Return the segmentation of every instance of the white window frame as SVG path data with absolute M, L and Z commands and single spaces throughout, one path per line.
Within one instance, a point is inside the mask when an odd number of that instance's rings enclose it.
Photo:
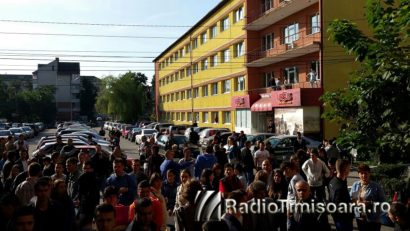
M 181 112 L 181 121 L 186 121 L 185 118 L 185 112 Z
M 286 83 L 287 84 L 291 84 L 300 82 L 299 81 L 298 70 L 299 69 L 295 66 L 291 67 L 288 67 L 284 69 L 284 76 Z
M 311 29 L 311 34 L 317 33 L 320 32 L 320 16 L 318 13 L 310 17 Z
M 294 23 L 289 25 L 284 28 L 284 43 L 287 44 L 291 44 L 299 39 L 299 23 L 295 23 L 297 22 Z
M 209 123 L 209 112 L 203 112 L 202 117 L 203 124 L 204 123 Z
M 192 41 L 192 49 L 196 49 L 198 46 L 198 38 L 193 38 Z
M 218 54 L 214 54 L 216 55 L 211 56 L 211 67 L 216 67 L 218 64 Z
M 188 112 L 187 115 L 187 120 L 192 122 L 192 112 Z
M 274 36 L 273 33 L 269 33 L 271 34 L 267 34 L 262 37 L 262 51 L 266 51 L 274 48 L 273 40 Z
M 263 74 L 263 85 L 264 83 L 263 87 L 268 88 L 266 87 L 271 87 L 270 84 L 270 79 L 272 78 L 273 74 L 272 72 L 266 72 L 264 73 Z
M 205 32 L 201 34 L 201 44 L 203 44 L 207 42 L 207 32 Z
M 231 111 L 224 111 L 223 114 L 223 123 L 226 124 L 231 124 Z
M 240 42 L 240 43 L 235 44 L 234 48 L 235 50 L 235 54 L 234 52 L 235 57 L 239 57 L 243 55 L 244 55 L 244 42 Z
M 224 80 L 222 83 L 223 87 L 222 85 L 222 89 L 223 93 L 230 93 L 231 91 L 231 81 L 229 78 L 228 80 Z
M 263 0 L 261 6 L 262 12 L 265 12 L 271 9 L 272 7 L 273 9 L 273 1 L 271 0 Z
M 207 70 L 208 68 L 208 59 L 205 59 L 201 61 L 201 70 Z
M 193 74 L 195 74 L 199 72 L 199 67 L 198 63 L 194 63 L 193 65 L 192 72 L 193 70 Z
M 230 26 L 229 23 L 229 16 L 221 20 L 221 24 L 220 29 L 221 27 L 221 32 L 226 31 L 229 27 Z
M 194 98 L 198 98 L 199 96 L 199 88 L 197 87 L 198 88 L 194 88 L 193 96 Z
M 207 97 L 209 93 L 208 89 L 208 85 L 204 85 L 206 86 L 202 86 L 202 95 L 203 97 Z
M 211 95 L 218 95 L 218 82 L 214 83 L 212 83 L 211 86 Z
M 244 91 L 245 89 L 245 77 L 243 76 L 239 76 L 241 77 L 237 77 L 236 80 L 237 84 L 236 82 L 236 91 Z
M 235 9 L 234 16 L 234 23 L 236 23 L 243 19 L 244 17 L 244 10 L 242 5 L 241 7 L 239 7 L 236 11 Z
M 190 89 L 188 89 L 186 94 L 187 98 L 187 99 L 191 99 L 192 97 L 192 90 Z
M 216 24 L 214 25 L 210 28 L 210 39 L 212 39 L 216 37 L 217 35 L 218 29 L 216 28 L 218 28 Z
M 222 51 L 221 62 L 224 63 L 229 62 L 230 58 L 230 50 L 229 48 L 227 49 Z

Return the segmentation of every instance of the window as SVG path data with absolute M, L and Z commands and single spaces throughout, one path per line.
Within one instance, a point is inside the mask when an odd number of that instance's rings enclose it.
M 317 14 L 312 16 L 311 16 L 310 20 L 311 26 L 311 32 L 310 30 L 311 34 L 312 34 L 320 32 L 320 19 L 319 14 Z
M 223 123 L 228 124 L 226 123 L 231 123 L 231 113 L 230 111 L 227 111 L 223 112 Z
M 217 25 L 216 24 L 212 26 L 210 30 L 210 38 L 212 39 L 216 37 L 217 33 Z
M 262 11 L 264 12 L 270 10 L 273 6 L 272 0 L 262 0 Z
M 198 65 L 199 67 L 198 63 L 194 63 L 193 66 L 193 74 L 194 74 L 198 73 L 199 69 Z
M 313 61 L 312 61 L 310 65 L 312 70 L 316 73 L 316 79 L 319 80 L 320 80 L 320 68 L 319 61 L 317 60 Z
M 178 101 L 179 99 L 179 92 L 175 93 L 175 100 Z
M 214 67 L 218 65 L 218 55 L 216 54 L 212 56 L 211 57 L 211 67 Z
M 236 112 L 236 127 L 244 128 L 248 128 L 251 127 L 251 111 L 248 109 L 237 109 Z
M 208 68 L 208 59 L 205 59 L 201 61 L 201 70 L 207 70 Z
M 283 43 L 286 44 L 291 44 L 295 41 L 299 39 L 299 25 L 298 23 L 294 23 L 294 24 L 289 25 L 283 29 L 284 38 Z
M 188 112 L 187 115 L 187 119 L 188 121 L 192 121 L 192 112 Z
M 211 112 L 211 119 L 213 123 L 219 123 L 218 112 Z
M 238 22 L 244 18 L 243 6 L 239 7 L 236 11 L 235 9 L 234 16 L 234 23 Z
M 267 34 L 262 37 L 262 50 L 265 51 L 273 48 L 273 34 Z
M 186 55 L 190 53 L 191 49 L 191 45 L 189 44 L 187 45 L 186 45 L 185 49 L 185 53 Z
M 171 102 L 174 101 L 174 94 L 171 94 L 170 102 L 171 100 Z
M 230 80 L 226 80 L 222 82 L 223 86 L 222 90 L 224 94 L 225 93 L 229 93 L 231 88 L 231 82 Z
M 179 53 L 177 51 L 174 55 L 174 60 L 177 61 L 179 57 L 178 58 Z
M 198 46 L 198 39 L 197 38 L 193 38 L 192 43 L 192 49 L 196 49 Z
M 180 120 L 180 112 L 176 112 L 176 120 Z
M 271 87 L 270 81 L 273 75 L 273 73 L 271 72 L 265 72 L 267 73 L 263 73 L 263 87 Z
M 184 52 L 184 48 L 181 48 L 179 52 L 179 56 L 182 57 L 183 57 Z
M 167 95 L 166 97 L 166 101 L 169 102 L 170 100 L 170 95 Z
M 185 98 L 185 91 L 181 91 L 180 95 L 181 93 L 181 100 L 184 100 Z
M 211 87 L 212 95 L 217 95 L 218 93 L 218 83 L 212 83 Z
M 208 123 L 208 112 L 203 112 L 202 118 L 202 122 L 204 123 Z
M 221 32 L 222 32 L 228 29 L 229 25 L 229 17 L 225 17 L 227 18 L 222 19 L 220 23 L 220 28 Z
M 192 90 L 188 89 L 190 90 L 187 90 L 187 99 L 191 99 L 192 97 Z
M 206 85 L 202 87 L 202 96 L 204 97 L 208 96 L 208 86 Z
M 165 80 L 166 80 L 166 84 L 170 83 L 169 82 L 169 76 L 167 76 Z
M 186 70 L 186 76 L 191 76 L 191 67 L 187 67 Z
M 195 112 L 194 114 L 194 118 L 195 122 L 198 122 L 199 120 L 199 112 Z
M 291 84 L 299 82 L 298 75 L 297 67 L 289 67 L 284 69 L 284 78 L 285 78 L 284 82 L 285 86 L 287 84 Z
M 176 72 L 175 75 L 175 80 L 176 82 L 179 78 L 179 72 Z
M 201 44 L 203 44 L 207 42 L 207 32 L 205 32 L 201 34 Z
M 199 96 L 199 88 L 194 88 L 194 98 L 200 97 Z
M 174 76 L 172 74 L 170 77 L 170 82 L 172 83 L 174 80 Z
M 241 77 L 237 77 L 236 80 L 236 89 L 234 90 L 238 91 L 242 91 L 245 90 L 245 80 L 244 76 L 239 76 Z
M 185 112 L 181 112 L 181 121 L 185 121 Z
M 244 43 L 242 42 L 239 43 L 234 45 L 234 57 L 238 57 L 243 55 L 244 53 L 244 46 L 243 48 Z
M 230 58 L 230 51 L 231 50 L 227 49 L 223 51 L 222 50 L 222 54 L 221 59 L 222 63 L 228 62 Z
M 181 79 L 185 77 L 185 70 L 180 70 L 180 77 Z

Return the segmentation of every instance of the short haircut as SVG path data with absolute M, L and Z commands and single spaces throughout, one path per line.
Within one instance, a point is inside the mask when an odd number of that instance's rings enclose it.
M 237 189 L 239 190 L 235 190 L 229 193 L 227 197 L 228 199 L 232 199 L 235 200 L 237 205 L 239 205 L 240 201 L 244 199 L 245 195 L 245 193 L 241 190 Z
M 123 164 L 121 165 L 126 166 L 126 164 L 124 160 L 120 158 L 118 158 L 114 159 L 114 162 L 112 163 L 117 164 Z
M 157 173 L 153 173 L 150 178 L 149 182 L 151 186 L 152 186 L 155 181 L 161 181 L 162 183 L 162 177 Z
M 295 170 L 297 167 L 294 163 L 287 161 L 283 162 L 282 162 L 280 166 L 280 168 L 283 172 L 286 168 L 292 169 L 290 170 Z
M 150 206 L 152 206 L 152 201 L 150 199 L 146 198 L 140 198 L 139 200 L 138 198 L 135 208 L 135 214 L 140 214 L 142 212 L 142 208 L 146 208 Z
M 14 212 L 12 216 L 12 221 L 13 225 L 14 223 L 17 219 L 17 218 L 25 216 L 33 216 L 34 219 L 34 216 L 35 210 L 33 206 L 23 206 L 14 211 Z
M 159 152 L 159 146 L 157 145 L 153 145 L 151 148 L 153 152 Z
M 336 162 L 336 171 L 339 173 L 346 169 L 346 168 L 350 166 L 350 162 L 347 160 L 342 159 L 338 159 Z
M 110 197 L 114 195 L 117 196 L 118 196 L 118 190 L 113 186 L 108 186 L 104 189 L 103 198 L 105 199 Z
M 251 188 L 254 193 L 262 190 L 266 191 L 266 186 L 265 182 L 258 180 L 256 182 L 255 180 L 252 184 Z
M 41 186 L 42 187 L 49 187 L 51 186 L 50 181 L 51 178 L 47 177 L 40 177 L 42 178 L 38 179 L 34 186 L 34 190 L 35 192 L 39 190 Z
M 168 169 L 166 173 L 168 175 L 170 173 L 172 173 L 175 177 L 176 173 L 174 169 Z
M 229 168 L 229 167 L 233 169 L 234 168 L 233 164 L 227 163 L 224 165 L 224 169 Z
M 149 188 L 150 186 L 150 184 L 148 180 L 144 180 L 140 182 L 139 181 L 138 188 L 138 189 L 145 188 Z
M 366 164 L 360 164 L 358 167 L 358 171 L 359 173 L 362 172 L 370 172 L 370 167 Z
M 84 165 L 88 165 L 89 166 L 93 169 L 94 169 L 94 165 L 92 161 L 90 160 L 89 160 L 85 162 Z
M 212 145 L 208 145 L 205 150 L 206 153 L 213 153 L 213 146 Z
M 75 165 L 78 163 L 78 159 L 75 157 L 71 157 L 67 159 L 66 162 L 67 163 Z
M 114 217 L 116 216 L 115 209 L 111 204 L 108 204 L 104 203 L 100 205 L 99 205 L 96 207 L 94 217 L 96 217 L 101 213 L 111 213 L 111 211 L 114 215 Z
M 191 178 L 192 177 L 191 173 L 189 169 L 183 169 L 181 172 L 181 174 L 184 173 L 188 174 Z
M 37 163 L 31 163 L 28 167 L 28 175 L 31 176 L 40 176 L 42 171 L 41 165 Z

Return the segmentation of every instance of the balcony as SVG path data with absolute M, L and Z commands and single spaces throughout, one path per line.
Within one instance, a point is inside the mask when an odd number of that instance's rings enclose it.
M 320 46 L 321 36 L 320 32 L 306 35 L 306 30 L 301 30 L 298 34 L 298 39 L 291 42 L 287 44 L 277 41 L 274 42 L 274 48 L 264 51 L 260 49 L 254 50 L 247 53 L 247 67 L 261 67 L 270 65 L 276 63 L 302 56 L 311 53 L 320 51 Z
M 264 5 L 260 8 L 259 12 L 253 12 L 253 17 L 248 18 L 248 23 L 245 27 L 246 30 L 257 31 L 261 30 L 277 22 L 310 6 L 319 2 L 319 0 L 273 0 L 272 5 L 268 6 Z

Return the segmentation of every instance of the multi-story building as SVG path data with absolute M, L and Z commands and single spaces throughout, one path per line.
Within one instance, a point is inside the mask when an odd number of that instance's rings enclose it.
M 324 109 L 319 99 L 324 91 L 333 90 L 345 86 L 348 74 L 353 68 L 353 58 L 349 56 L 339 47 L 328 39 L 327 28 L 330 21 L 336 18 L 359 19 L 364 15 L 363 9 L 364 1 L 308 0 L 225 0 L 220 3 L 154 60 L 156 72 L 156 106 L 158 120 L 169 121 L 177 124 L 197 122 L 199 126 L 226 127 L 236 131 L 242 130 L 247 133 L 266 132 L 269 123 L 274 124 L 274 132 L 281 134 L 293 134 L 299 131 L 308 134 L 326 137 L 337 136 L 337 126 L 328 121 L 323 121 L 320 116 Z M 365 20 L 360 20 L 358 24 L 363 24 Z
M 81 80 L 80 82 L 80 63 L 60 62 L 58 57 L 55 60 L 47 64 L 38 64 L 38 69 L 33 72 L 33 88 L 50 85 L 55 87 L 56 90 L 55 95 L 56 107 L 57 109 L 56 120 L 64 120 L 66 121 L 76 119 L 80 114 L 80 101 L 79 97 Z
M 32 76 L 30 75 L 10 74 L 0 74 L 0 81 L 4 86 L 5 87 L 14 87 L 16 91 L 27 90 L 31 90 L 32 88 Z

